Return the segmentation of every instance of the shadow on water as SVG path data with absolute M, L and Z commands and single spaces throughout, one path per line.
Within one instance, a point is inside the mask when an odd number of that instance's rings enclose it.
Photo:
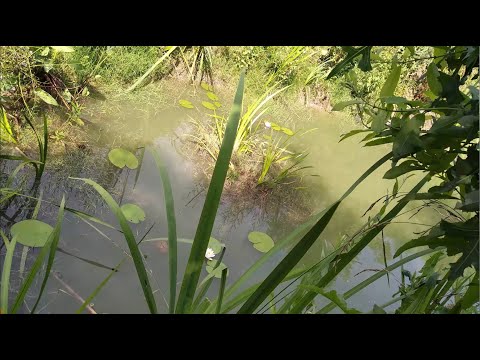
M 149 152 L 145 153 L 138 181 L 134 189 L 135 170 L 115 168 L 108 160 L 108 152 L 115 147 L 124 147 L 136 153 L 146 140 L 157 150 L 166 163 L 172 185 L 176 211 L 178 238 L 193 239 L 205 196 L 205 179 L 199 179 L 196 161 L 184 157 L 177 151 L 179 138 L 186 120 L 185 111 L 177 109 L 158 110 L 154 105 L 134 107 L 129 104 L 113 103 L 107 111 L 93 103 L 84 117 L 92 124 L 87 124 L 89 142 L 85 148 L 72 147 L 61 157 L 52 159 L 40 183 L 28 185 L 29 169 L 15 183 L 35 198 L 42 189 L 43 199 L 59 204 L 62 194 L 66 195 L 67 206 L 84 211 L 116 226 L 116 220 L 97 193 L 89 186 L 67 177 L 86 177 L 100 183 L 118 202 L 125 187 L 122 203 L 134 203 L 142 207 L 146 214 L 145 222 L 130 225 L 137 239 L 143 237 L 149 228 L 154 225 L 146 239 L 166 238 L 167 228 L 162 186 L 156 166 Z M 229 282 L 235 280 L 261 256 L 252 246 L 247 237 L 250 231 L 264 231 L 277 241 L 310 215 L 334 202 L 370 165 L 386 153 L 387 148 L 361 148 L 357 140 L 348 140 L 338 145 L 339 136 L 353 127 L 346 119 L 311 111 L 301 124 L 302 128 L 320 128 L 299 139 L 297 146 L 310 148 L 309 162 L 319 176 L 306 178 L 307 189 L 288 197 L 279 197 L 272 193 L 261 202 L 233 196 L 224 196 L 219 209 L 212 236 L 225 243 L 227 250 L 223 261 L 229 266 Z M 313 263 L 323 251 L 330 249 L 346 234 L 350 235 L 366 222 L 362 215 L 372 202 L 386 193 L 394 184 L 381 178 L 389 165 L 385 165 L 364 182 L 342 205 L 320 238 L 302 260 L 303 265 Z M 72 253 L 114 267 L 128 252 L 122 233 L 97 224 L 84 222 L 70 213 L 66 213 L 59 246 Z M 75 312 L 81 303 L 65 288 L 65 282 L 85 299 L 108 274 L 108 270 L 94 266 L 58 252 L 53 267 L 64 283 L 53 277 L 49 278 L 48 292 L 42 301 L 42 312 Z M 100 312 L 123 313 L 148 312 L 132 261 L 128 261 L 95 298 L 93 308 Z M 158 242 L 145 241 L 141 246 L 147 265 L 152 286 L 155 292 L 159 311 L 167 312 L 168 284 L 168 255 L 159 249 Z M 366 277 L 369 273 L 355 274 L 366 269 L 383 268 L 382 242 L 379 237 L 358 258 L 332 286 L 339 290 L 346 290 Z M 36 201 L 17 197 L 0 212 L 0 224 L 6 234 L 13 223 L 31 217 Z M 372 292 L 363 292 L 352 299 L 360 310 L 370 310 L 372 301 L 382 302 L 397 290 L 396 284 L 389 285 L 381 280 Z M 385 229 L 386 248 L 390 253 L 402 243 L 413 236 L 413 232 L 423 228 L 413 225 L 399 226 L 391 225 Z M 59 208 L 53 204 L 43 203 L 38 219 L 53 225 Z M 181 282 L 191 245 L 180 243 L 178 251 L 178 278 Z M 251 281 L 262 280 L 284 254 L 279 255 L 257 273 Z M 0 170 L 6 175 L 13 169 L 3 161 Z M 12 269 L 18 269 L 19 263 L 17 255 Z M 33 258 L 31 251 L 27 269 Z M 214 285 L 211 290 L 213 295 L 217 290 Z M 420 263 L 410 265 L 415 269 Z

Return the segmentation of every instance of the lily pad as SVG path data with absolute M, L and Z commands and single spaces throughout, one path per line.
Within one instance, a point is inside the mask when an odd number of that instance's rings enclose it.
M 48 239 L 53 230 L 52 226 L 43 222 L 37 220 L 29 219 L 18 222 L 11 227 L 11 233 L 12 237 L 17 236 L 17 240 L 20 244 L 31 247 L 43 247 Z
M 213 90 L 212 86 L 206 83 L 202 82 L 201 85 L 202 88 L 207 91 L 213 91 Z
M 267 252 L 274 247 L 274 243 L 271 237 L 265 233 L 256 231 L 249 233 L 248 237 L 249 241 L 253 243 L 254 248 L 261 252 L 265 253 Z
M 131 169 L 136 169 L 138 166 L 138 161 L 134 154 L 124 149 L 119 148 L 115 148 L 109 152 L 108 157 L 112 164 L 120 168 L 124 168 L 126 166 Z
M 213 270 L 217 263 L 217 260 L 212 260 L 208 261 L 206 266 L 206 270 L 210 275 L 211 273 L 217 278 L 221 278 L 222 273 L 223 269 L 227 268 L 227 267 L 222 261 L 220 264 L 215 270 Z M 227 270 L 227 277 L 229 273 L 229 270 Z
M 194 108 L 193 104 L 190 101 L 186 100 L 179 100 L 179 104 L 183 107 L 188 108 Z
M 145 220 L 145 212 L 138 206 L 134 204 L 128 203 L 121 206 L 121 209 L 126 219 L 130 222 L 134 223 L 138 223 Z
M 225 245 L 218 240 L 212 237 L 211 236 L 208 244 L 208 248 L 211 248 L 214 252 L 215 254 L 219 254 L 222 250 L 222 249 Z
M 206 108 L 212 110 L 216 110 L 216 109 L 215 105 L 211 103 L 206 101 L 202 101 L 202 105 Z
M 217 95 L 212 92 L 207 92 L 207 95 L 209 99 L 213 101 L 217 101 L 218 99 Z

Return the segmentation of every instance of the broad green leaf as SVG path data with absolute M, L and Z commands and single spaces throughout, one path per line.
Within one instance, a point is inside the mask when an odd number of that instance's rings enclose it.
M 37 220 L 28 219 L 19 222 L 13 225 L 10 230 L 13 237 L 17 236 L 17 242 L 25 246 L 34 247 L 43 247 L 47 241 L 53 230 L 52 226 L 43 222 Z
M 353 99 L 351 100 L 338 103 L 333 106 L 332 111 L 340 111 L 344 109 L 345 107 L 356 104 L 362 104 L 363 102 L 363 100 L 359 99 Z
M 380 96 L 381 98 L 386 97 L 393 96 L 399 80 L 400 78 L 401 70 L 401 66 L 393 62 L 392 64 L 390 73 L 382 88 L 380 92 Z
M 216 110 L 216 106 L 215 105 L 211 103 L 206 101 L 202 101 L 202 105 L 206 108 L 212 110 Z
M 423 114 L 419 114 L 411 118 L 407 119 L 402 125 L 402 127 L 396 136 L 394 142 L 393 146 L 393 150 L 394 160 L 398 159 L 416 152 L 425 147 L 419 136 L 420 134 L 420 128 L 423 126 L 425 117 Z
M 457 208 L 463 211 L 472 212 L 478 212 L 479 210 L 479 190 L 475 190 L 475 191 L 470 192 L 465 195 L 465 200 L 457 205 Z
M 433 62 L 428 66 L 427 73 L 427 81 L 430 89 L 433 94 L 437 96 L 440 96 L 442 92 L 442 86 L 439 80 L 439 72 L 435 62 Z
M 412 171 L 417 170 L 423 169 L 423 168 L 417 161 L 413 160 L 407 160 L 396 166 L 387 171 L 384 175 L 383 178 L 388 179 L 394 179 L 401 175 L 405 174 Z
M 216 264 L 217 264 L 217 260 L 209 260 L 208 262 L 207 260 L 206 270 L 207 272 L 217 278 L 221 278 L 222 274 L 223 269 L 227 269 L 227 277 L 229 272 L 226 265 L 222 262 L 215 268 Z
M 109 152 L 108 157 L 111 163 L 117 167 L 122 168 L 126 166 L 131 169 L 136 169 L 138 166 L 138 161 L 134 154 L 127 150 L 119 148 L 115 148 Z
M 0 117 L 0 142 L 2 141 L 14 143 L 17 143 L 13 136 L 13 133 L 11 129 L 10 124 L 7 117 L 7 114 L 3 107 L 0 107 L 2 114 Z
M 282 126 L 281 131 L 284 133 L 289 136 L 295 135 L 293 134 L 295 133 L 291 130 L 287 128 L 283 127 Z
M 203 83 L 202 81 L 201 86 L 204 90 L 212 92 L 213 90 L 212 86 L 204 82 Z
M 51 46 L 51 48 L 58 52 L 65 53 L 70 53 L 75 51 L 73 47 L 69 46 Z
M 190 101 L 186 100 L 182 100 L 184 99 L 180 100 L 179 99 L 179 103 L 182 107 L 189 108 L 194 108 L 194 106 Z
M 346 139 L 350 137 L 363 132 L 367 132 L 371 130 L 361 129 L 363 130 L 353 130 L 345 134 L 341 134 L 341 139 L 338 141 L 341 142 Z
M 143 260 L 143 259 L 132 231 L 121 209 L 113 198 L 105 189 L 95 182 L 89 179 L 79 178 L 72 178 L 70 179 L 81 180 L 90 185 L 100 194 L 111 210 L 119 222 L 130 251 L 145 298 L 151 313 L 157 313 L 157 309 L 155 299 L 150 284 Z
M 410 101 L 403 97 L 395 96 L 387 96 L 387 97 L 380 99 L 386 104 L 399 104 L 410 103 Z
M 213 101 L 217 101 L 218 99 L 217 95 L 216 95 L 212 92 L 208 91 L 210 92 L 207 92 L 207 95 L 209 99 Z
M 267 234 L 262 232 L 255 231 L 249 233 L 248 236 L 249 241 L 253 243 L 254 248 L 261 252 L 265 253 L 267 252 L 274 247 L 274 243 L 272 238 L 268 235 Z
M 360 61 L 359 62 L 358 67 L 364 72 L 372 70 L 372 67 L 370 61 L 370 57 L 372 46 L 367 46 L 362 53 L 362 57 Z
M 137 205 L 129 203 L 128 203 L 121 206 L 121 209 L 126 219 L 127 220 L 132 223 L 137 223 L 141 222 L 145 220 L 145 212 Z
M 367 46 L 363 46 L 358 48 L 354 48 L 350 47 L 343 50 L 347 50 L 348 54 L 344 60 L 343 60 L 332 69 L 326 78 L 326 80 L 328 80 L 334 76 L 340 73 L 347 65 L 351 63 L 354 59 L 363 54 L 365 54 L 366 49 L 370 47 Z
M 54 106 L 58 106 L 58 104 L 56 100 L 48 93 L 42 89 L 41 88 L 37 88 L 34 92 L 40 99 L 46 103 Z
M 394 139 L 392 136 L 387 136 L 389 137 L 385 137 L 374 140 L 371 141 L 366 143 L 364 146 L 375 146 L 384 144 L 391 143 L 395 140 Z
M 386 123 L 388 115 L 387 111 L 383 110 L 379 110 L 377 114 L 372 118 L 372 122 L 371 129 L 377 134 L 378 134 L 386 128 Z
M 176 313 L 186 313 L 190 311 L 197 287 L 203 262 L 215 220 L 232 154 L 239 123 L 243 100 L 244 90 L 244 73 L 242 71 L 235 96 L 233 106 L 226 127 L 224 137 L 217 160 L 215 165 L 206 197 L 189 257 L 177 302 L 176 309 Z
M 479 240 L 478 215 L 464 222 L 459 222 L 451 223 L 441 219 L 440 225 L 431 229 L 430 233 L 426 235 L 413 240 L 400 247 L 395 253 L 394 257 L 400 256 L 406 250 L 420 246 L 427 246 L 433 249 L 442 246 L 447 247 L 447 255 L 452 256 L 461 253 L 463 254 L 455 263 L 451 264 L 450 279 L 454 279 L 462 276 L 463 272 L 467 267 L 472 266 L 478 271 L 479 261 Z

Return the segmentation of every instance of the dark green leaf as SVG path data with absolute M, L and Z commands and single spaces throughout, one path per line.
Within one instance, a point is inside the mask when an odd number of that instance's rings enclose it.
M 401 70 L 401 66 L 393 62 L 392 64 L 390 73 L 382 88 L 380 92 L 380 96 L 381 98 L 386 97 L 393 96 L 399 80 L 400 78 Z
M 363 130 L 353 130 L 345 134 L 343 134 L 341 135 L 341 139 L 338 141 L 340 142 L 354 135 L 364 132 L 371 131 L 369 130 L 361 129 Z
M 359 99 L 353 99 L 351 100 L 338 103 L 333 106 L 332 111 L 340 111 L 344 109 L 345 107 L 356 104 L 362 104 L 363 102 L 363 100 Z
M 442 86 L 439 80 L 439 76 L 440 74 L 436 65 L 434 61 L 428 66 L 427 73 L 427 81 L 430 89 L 434 95 L 439 96 L 441 95 L 442 91 Z
M 417 170 L 423 169 L 423 168 L 417 161 L 413 160 L 407 160 L 396 166 L 387 171 L 384 175 L 383 178 L 388 179 L 394 179 L 401 175 L 405 174 L 412 171 Z
M 424 114 L 419 114 L 411 118 L 406 119 L 397 135 L 396 135 L 393 147 L 394 160 L 416 152 L 422 149 L 424 145 L 419 136 L 420 134 L 420 129 L 424 123 Z
M 364 51 L 369 47 L 365 46 L 360 47 L 355 49 L 353 48 L 349 48 L 349 52 L 345 59 L 343 60 L 333 68 L 326 78 L 327 80 L 338 74 L 350 63 L 356 58 L 362 54 L 364 53 Z

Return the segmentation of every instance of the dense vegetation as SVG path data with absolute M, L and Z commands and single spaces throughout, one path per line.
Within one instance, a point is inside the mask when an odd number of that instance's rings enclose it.
M 153 149 L 147 126 L 131 146 L 111 149 L 107 157 L 115 167 L 136 170 L 136 184 L 146 150 L 150 151 L 158 168 L 167 212 L 169 277 L 169 311 L 177 313 L 264 313 L 327 313 L 337 308 L 346 313 L 359 313 L 357 309 L 347 306 L 346 299 L 392 271 L 417 258 L 428 256 L 420 273 L 403 272 L 397 296 L 387 303 L 373 306 L 372 312 L 385 313 L 384 308 L 400 301 L 396 313 L 454 313 L 477 312 L 479 298 L 478 169 L 479 165 L 478 88 L 479 48 L 466 46 L 434 47 L 153 47 L 46 47 L 0 47 L 1 161 L 15 161 L 16 168 L 2 181 L 0 203 L 4 214 L 15 201 L 23 201 L 32 208 L 23 221 L 11 220 L 1 233 L 5 250 L 1 282 L 0 311 L 16 313 L 23 305 L 26 294 L 48 258 L 39 292 L 31 312 L 35 312 L 50 275 L 58 247 L 65 210 L 83 219 L 116 229 L 113 225 L 81 210 L 68 207 L 64 199 L 60 202 L 56 226 L 35 220 L 44 200 L 38 188 L 53 146 L 79 137 L 78 129 L 91 125 L 82 115 L 84 101 L 90 97 L 121 96 L 125 98 L 139 96 L 143 90 L 169 76 L 187 80 L 199 91 L 194 98 L 181 98 L 176 105 L 191 113 L 192 127 L 188 135 L 192 143 L 191 154 L 196 154 L 210 179 L 205 201 L 194 239 L 185 272 L 177 295 L 177 242 L 176 217 L 169 172 L 161 155 Z M 373 164 L 339 199 L 309 219 L 275 244 L 266 233 L 252 232 L 248 238 L 264 255 L 231 284 L 227 284 L 228 267 L 221 261 L 227 248 L 211 236 L 222 192 L 246 183 L 252 191 L 277 192 L 299 186 L 309 167 L 301 164 L 309 154 L 305 149 L 294 149 L 289 145 L 310 129 L 298 129 L 294 123 L 280 123 L 267 116 L 272 104 L 296 103 L 325 110 L 345 112 L 363 128 L 344 133 L 339 142 L 361 133 L 366 147 L 391 145 L 391 151 Z M 396 250 L 393 262 L 364 281 L 342 294 L 326 289 L 345 268 L 412 202 L 417 202 L 416 211 L 434 208 L 442 214 L 442 220 Z M 308 267 L 299 267 L 300 261 L 324 231 L 344 199 L 372 173 L 385 163 L 392 163 L 384 178 L 396 180 L 392 192 L 373 202 L 369 210 L 382 201 L 383 206 L 352 236 L 343 239 L 341 244 Z M 101 185 L 90 179 L 72 177 L 72 181 L 85 182 L 101 196 L 117 219 L 130 251 L 83 303 L 77 312 L 82 312 L 128 258 L 133 260 L 148 308 L 156 314 L 157 305 L 139 246 L 146 238 L 134 235 L 128 222 L 139 222 L 146 215 L 134 204 L 121 204 L 126 182 L 119 202 Z M 13 257 L 17 244 L 41 249 L 10 306 L 10 276 Z M 263 281 L 244 287 L 254 273 L 286 248 L 287 253 Z M 36 173 L 30 189 L 15 181 L 16 176 L 30 165 Z M 420 181 L 407 192 L 401 192 L 400 177 L 421 174 Z M 219 295 L 212 300 L 205 295 L 216 277 L 220 279 Z M 318 295 L 331 302 L 318 310 L 315 301 Z M 222 99 L 234 91 L 235 95 L 231 110 Z M 199 282 L 206 255 L 208 276 Z M 236 90 L 232 88 L 243 68 Z

